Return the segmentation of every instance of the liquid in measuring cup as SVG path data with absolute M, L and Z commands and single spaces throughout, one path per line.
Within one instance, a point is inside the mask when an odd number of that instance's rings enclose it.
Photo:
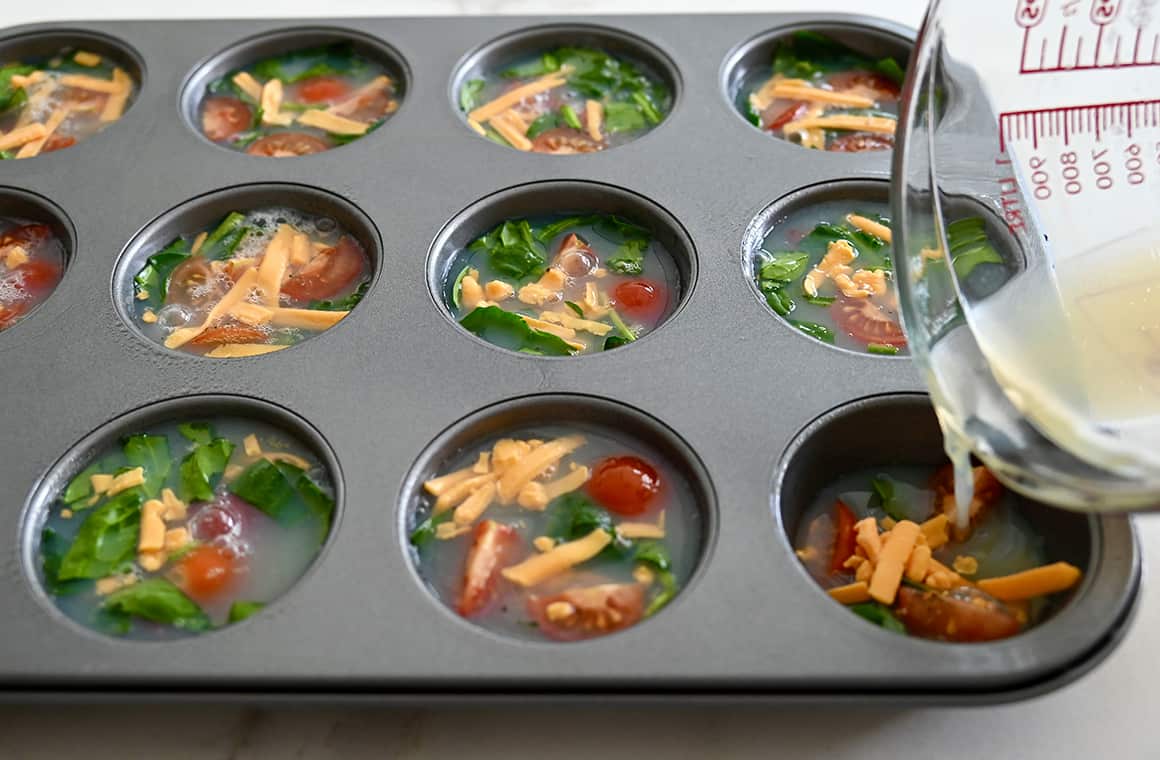
M 1160 505 L 1160 225 L 1155 221 L 1160 195 L 1160 3 L 1087 3 L 1021 1 L 932 4 L 904 115 L 895 176 L 895 214 L 902 251 L 898 265 L 903 314 L 916 361 L 926 376 L 957 474 L 956 489 L 962 521 L 971 498 L 970 455 L 972 451 L 1007 484 L 1041 501 L 1089 511 L 1150 508 Z M 1009 267 L 1003 282 L 980 291 L 947 267 L 941 280 L 925 271 L 921 249 L 945 238 L 943 221 L 964 198 L 988 208 L 1002 236 Z M 1013 21 L 1008 28 L 995 30 L 999 13 Z

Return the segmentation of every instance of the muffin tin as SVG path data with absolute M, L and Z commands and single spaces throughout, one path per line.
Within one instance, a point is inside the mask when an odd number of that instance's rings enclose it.
M 905 50 L 909 31 L 866 18 L 790 14 L 682 17 L 365 19 L 71 23 L 0 31 L 0 60 L 36 35 L 97 35 L 141 64 L 142 92 L 122 121 L 69 151 L 0 164 L 0 208 L 14 201 L 23 217 L 30 199 L 67 234 L 69 267 L 57 291 L 27 319 L 0 334 L 7 402 L 0 407 L 2 437 L 0 537 L 0 608 L 5 611 L 5 645 L 0 651 L 0 698 L 267 698 L 431 701 L 468 698 L 868 701 L 892 703 L 996 702 L 1054 689 L 1095 665 L 1122 636 L 1137 594 L 1140 559 L 1130 521 L 1032 510 L 1063 556 L 1083 561 L 1087 576 L 1071 603 L 1037 629 L 998 644 L 966 646 L 907 639 L 862 624 L 824 596 L 800 568 L 787 536 L 812 493 L 838 468 L 939 459 L 940 439 L 919 378 L 909 361 L 834 350 L 792 329 L 755 297 L 747 267 L 764 208 L 801 188 L 849 179 L 886 182 L 889 155 L 817 153 L 765 136 L 739 117 L 732 103 L 745 66 L 763 66 L 771 31 L 808 27 Z M 246 622 L 195 638 L 156 644 L 115 640 L 68 625 L 39 589 L 35 547 L 46 495 L 80 469 L 90 435 L 167 411 L 174 401 L 199 413 L 252 414 L 308 432 L 336 476 L 339 503 L 334 533 L 314 568 L 285 596 Z M 442 464 L 465 434 L 528 419 L 527 406 L 575 420 L 607 413 L 611 402 L 631 408 L 618 423 L 691 455 L 707 527 L 701 564 L 682 595 L 653 619 L 615 636 L 554 646 L 493 636 L 454 618 L 421 584 L 407 555 L 406 530 L 417 484 Z M 336 327 L 292 349 L 254 358 L 216 361 L 172 352 L 144 339 L 124 318 L 125 277 L 143 242 L 163 233 L 181 214 L 210 214 L 222 193 L 265 198 L 274 184 L 297 185 L 294 195 L 365 227 L 378 269 L 366 299 Z M 612 352 L 559 360 L 515 354 L 484 343 L 454 326 L 439 298 L 447 242 L 485 231 L 467 226 L 521 211 L 521 199 L 556 195 L 564 212 L 607 185 L 616 210 L 664 221 L 676 245 L 683 301 L 674 315 L 646 339 Z M 480 139 L 467 128 L 455 104 L 455 84 L 491 50 L 542 37 L 547 26 L 592 37 L 645 40 L 674 78 L 675 108 L 659 127 L 629 145 L 586 156 L 525 155 Z M 335 33 L 356 36 L 389 53 L 403 79 L 401 109 L 378 130 L 342 148 L 304 158 L 268 159 L 241 155 L 208 143 L 189 123 L 189 88 L 240 45 L 268 51 L 260 36 L 309 42 Z

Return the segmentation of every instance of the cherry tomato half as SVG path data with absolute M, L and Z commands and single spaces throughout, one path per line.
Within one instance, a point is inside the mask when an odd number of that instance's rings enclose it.
M 836 91 L 843 91 L 861 87 L 874 91 L 880 101 L 897 101 L 900 96 L 900 86 L 893 80 L 881 74 L 874 72 L 856 70 L 834 74 L 828 79 L 829 83 Z
M 217 142 L 229 140 L 249 128 L 253 120 L 253 114 L 249 105 L 239 98 L 228 96 L 213 96 L 206 99 L 202 106 L 202 132 L 211 140 Z
M 206 329 L 190 341 L 190 345 L 205 346 L 212 346 L 222 344 L 247 343 L 265 343 L 268 335 L 260 329 L 251 326 L 239 324 L 226 325 L 211 327 Z
M 456 609 L 461 616 L 470 617 L 483 611 L 495 598 L 501 569 L 515 559 L 520 542 L 518 533 L 515 529 L 492 520 L 485 520 L 476 527 L 473 536 L 473 542 L 467 556 L 462 586 Z
M 314 77 L 304 80 L 297 85 L 297 96 L 300 101 L 308 103 L 334 103 L 343 99 L 350 93 L 352 88 L 348 82 L 340 77 L 323 75 Z
M 641 584 L 615 584 L 609 583 L 590 587 L 574 588 L 549 596 L 530 595 L 528 599 L 528 612 L 538 625 L 538 630 L 550 638 L 561 641 L 572 641 L 604 635 L 635 625 L 643 616 L 645 590 Z
M 533 141 L 532 151 L 537 152 L 563 155 L 568 154 L 596 152 L 604 148 L 603 143 L 594 140 L 584 132 L 570 127 L 558 127 L 541 132 Z
M 618 284 L 614 290 L 613 297 L 614 303 L 620 311 L 636 319 L 647 321 L 653 321 L 658 319 L 666 304 L 665 289 L 661 284 L 646 280 L 632 280 Z
M 304 132 L 288 131 L 268 135 L 253 142 L 246 150 L 246 154 L 268 157 L 286 157 L 310 155 L 328 150 L 331 146 L 326 140 Z
M 295 300 L 306 301 L 332 298 L 348 288 L 362 273 L 367 263 L 367 257 L 357 242 L 349 236 L 343 236 L 335 246 L 324 250 L 315 255 L 300 271 L 285 282 L 281 291 Z
M 621 515 L 638 515 L 645 512 L 661 491 L 661 482 L 655 467 L 635 456 L 619 456 L 604 459 L 596 465 L 586 487 L 589 496 L 606 508 Z
M 52 288 L 61 278 L 61 268 L 53 263 L 44 260 L 32 259 L 17 267 L 14 271 L 19 275 L 24 288 L 31 291 L 38 291 Z
M 831 152 L 865 152 L 892 149 L 894 144 L 893 137 L 889 135 L 860 132 L 856 132 L 840 136 L 832 140 L 825 150 Z
M 961 642 L 978 642 L 998 640 L 1016 635 L 1022 629 L 1019 620 L 1006 605 L 978 589 L 966 586 L 944 591 L 923 591 L 904 586 L 898 589 L 895 611 L 911 635 L 925 638 Z
M 73 146 L 77 143 L 76 137 L 53 134 L 46 142 L 42 149 L 42 153 L 49 153 L 65 149 Z
M 867 298 L 847 298 L 840 295 L 831 308 L 831 314 L 839 329 L 858 341 L 868 344 L 874 343 L 899 347 L 905 347 L 907 343 L 905 335 L 899 323 L 880 307 Z
M 205 544 L 192 550 L 182 558 L 177 568 L 181 587 L 189 596 L 199 601 L 211 600 L 229 590 L 236 581 L 236 577 L 241 569 L 238 560 L 220 547 Z
M 837 573 L 845 572 L 844 563 L 856 552 L 856 536 L 854 527 L 857 520 L 851 509 L 842 500 L 837 500 L 834 505 L 835 513 L 835 534 L 830 566 L 830 573 Z
M 809 108 L 809 103 L 802 101 L 783 99 L 776 99 L 765 108 L 761 115 L 761 120 L 765 129 L 773 131 L 779 130 L 786 124 L 803 117 Z

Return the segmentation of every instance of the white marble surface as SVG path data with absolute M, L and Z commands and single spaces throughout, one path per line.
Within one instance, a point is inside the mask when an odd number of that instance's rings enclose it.
M 971 709 L 863 709 L 857 710 L 761 708 L 524 708 L 398 709 L 187 707 L 0 707 L 0 759 L 83 757 L 92 760 L 146 757 L 248 760 L 294 758 L 507 758 L 533 755 L 557 758 L 792 758 L 827 757 L 866 760 L 918 758 L 1160 758 L 1160 733 L 1153 724 L 1158 709 L 1160 604 L 1155 568 L 1146 562 L 1143 599 L 1130 634 L 1110 658 L 1080 681 L 1045 697 L 1013 705 Z M 194 6 L 157 4 L 146 0 L 58 0 L 43 5 L 5 0 L 0 22 L 6 25 L 55 19 L 395 15 L 697 12 L 815 10 L 873 13 L 918 26 L 925 3 L 921 0 L 819 0 L 714 1 L 572 0 L 566 4 L 532 0 L 330 0 L 202 0 Z M 1160 553 L 1160 516 L 1138 520 L 1145 558 Z

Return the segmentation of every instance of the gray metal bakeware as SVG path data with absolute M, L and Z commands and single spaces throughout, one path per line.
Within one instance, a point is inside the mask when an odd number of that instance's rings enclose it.
M 825 480 L 851 466 L 940 460 L 940 440 L 920 379 L 908 360 L 838 351 L 799 333 L 769 310 L 748 280 L 752 245 L 778 216 L 773 203 L 800 190 L 852 179 L 860 192 L 885 194 L 890 155 L 816 153 L 761 134 L 736 112 L 733 95 L 749 70 L 767 67 L 776 35 L 803 26 L 832 33 L 874 54 L 907 52 L 913 33 L 869 18 L 791 15 L 360 19 L 65 23 L 0 30 L 0 61 L 38 34 L 60 44 L 95 35 L 138 65 L 142 91 L 121 121 L 74 148 L 29 160 L 0 162 L 0 212 L 53 219 L 70 248 L 69 266 L 57 291 L 23 322 L 0 334 L 4 403 L 0 405 L 0 604 L 5 620 L 0 659 L 0 696 L 7 698 L 394 700 L 541 699 L 864 701 L 919 704 L 997 702 L 1053 689 L 1091 668 L 1116 644 L 1131 616 L 1139 579 L 1139 555 L 1130 521 L 1028 508 L 1055 554 L 1083 565 L 1086 579 L 1062 611 L 1026 634 L 991 645 L 950 645 L 896 636 L 863 623 L 827 598 L 801 569 L 790 544 L 798 515 Z M 47 501 L 100 441 L 174 412 L 255 414 L 300 435 L 331 468 L 340 496 L 335 529 L 313 569 L 286 595 L 247 622 L 202 636 L 161 643 L 121 641 L 81 630 L 58 614 L 37 583 L 36 538 Z M 703 557 L 688 587 L 661 614 L 627 631 L 583 643 L 551 645 L 501 638 L 454 618 L 417 579 L 405 542 L 417 485 L 467 441 L 541 414 L 621 427 L 685 463 L 707 520 Z M 217 361 L 168 351 L 142 337 L 125 319 L 126 280 L 145 243 L 235 204 L 279 196 L 288 185 L 291 200 L 349 221 L 377 262 L 374 284 L 362 303 L 336 327 L 287 351 L 248 359 Z M 602 206 L 665 227 L 682 293 L 680 307 L 667 322 L 640 342 L 607 353 L 562 359 L 517 355 L 484 343 L 457 327 L 439 300 L 443 243 L 485 231 L 463 227 L 519 211 L 520 198 L 568 212 L 600 195 Z M 675 108 L 656 129 L 624 147 L 585 156 L 524 155 L 471 133 L 455 103 L 455 84 L 492 52 L 579 35 L 643 57 L 675 87 Z M 385 60 L 402 82 L 402 107 L 380 129 L 345 147 L 305 158 L 278 160 L 246 156 L 208 143 L 191 124 L 196 85 L 240 45 L 268 53 L 270 33 L 286 46 L 349 34 Z

